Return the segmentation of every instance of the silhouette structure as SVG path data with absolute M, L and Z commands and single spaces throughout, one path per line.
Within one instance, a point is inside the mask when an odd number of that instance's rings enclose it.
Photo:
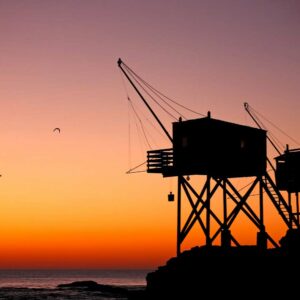
M 289 283 L 295 283 L 295 277 L 289 276 L 294 269 L 299 267 L 300 234 L 298 193 L 300 189 L 300 151 L 287 151 L 276 158 L 277 171 L 274 167 L 276 183 L 268 173 L 266 164 L 271 162 L 267 156 L 267 135 L 265 130 L 223 121 L 211 118 L 210 111 L 205 118 L 173 122 L 173 135 L 171 136 L 130 77 L 134 73 L 119 58 L 118 65 L 172 143 L 172 148 L 147 151 L 147 172 L 161 174 L 165 177 L 177 177 L 177 257 L 170 259 L 167 264 L 147 276 L 147 298 L 152 299 L 168 299 L 176 296 L 182 299 L 194 299 L 203 292 L 211 298 L 220 297 L 239 299 L 244 296 L 238 294 L 237 286 L 248 296 L 257 297 L 271 295 L 276 296 L 280 293 L 290 294 Z M 273 204 L 287 229 L 286 235 L 277 243 L 266 229 L 264 205 L 267 199 Z M 257 243 L 252 246 L 242 246 L 231 229 L 239 214 L 244 214 L 257 230 Z M 204 245 L 182 253 L 181 246 L 195 225 L 199 225 L 206 241 Z M 242 192 L 234 185 L 233 178 L 253 178 L 252 183 Z M 193 186 L 186 178 L 195 175 L 201 176 L 206 180 Z M 254 192 L 258 194 L 258 209 L 251 206 L 249 198 Z M 213 201 L 220 201 L 220 194 L 216 193 L 221 191 L 222 214 L 213 207 Z M 186 201 L 190 206 L 190 212 L 184 216 L 182 210 L 182 201 Z M 287 202 L 279 190 L 287 190 L 289 197 Z M 291 200 L 292 192 L 297 196 L 294 205 Z M 221 245 L 214 245 L 220 236 Z M 245 105 L 246 110 L 251 114 L 249 106 Z M 273 284 L 278 281 L 277 291 Z M 173 195 L 169 196 L 169 201 L 174 200 Z M 268 244 L 273 246 L 270 250 Z

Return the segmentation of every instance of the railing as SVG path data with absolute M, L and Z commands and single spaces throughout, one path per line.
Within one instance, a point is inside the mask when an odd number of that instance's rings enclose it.
M 173 168 L 173 151 L 172 147 L 167 149 L 153 150 L 147 151 L 147 172 L 150 173 L 165 173 L 169 170 Z

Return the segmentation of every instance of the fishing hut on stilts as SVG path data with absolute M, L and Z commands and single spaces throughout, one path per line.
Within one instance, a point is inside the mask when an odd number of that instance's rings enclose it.
M 177 202 L 177 243 L 176 247 L 177 255 L 180 255 L 182 245 L 194 226 L 199 225 L 204 236 L 206 246 L 213 246 L 218 238 L 222 248 L 228 248 L 234 246 L 242 246 L 231 228 L 240 214 L 244 214 L 257 231 L 256 246 L 261 249 L 266 249 L 269 244 L 276 248 L 281 246 L 267 230 L 265 222 L 265 202 L 270 200 L 286 227 L 288 232 L 299 239 L 299 222 L 300 160 L 300 149 L 287 149 L 275 158 L 276 166 L 271 163 L 267 156 L 267 141 L 272 141 L 260 124 L 254 112 L 246 102 L 244 105 L 245 109 L 258 126 L 254 127 L 246 126 L 212 118 L 210 111 L 206 116 L 196 119 L 184 120 L 180 118 L 172 124 L 172 135 L 167 131 L 165 127 L 133 80 L 132 70 L 119 58 L 118 66 L 167 136 L 171 144 L 170 148 L 147 151 L 147 172 L 160 174 L 164 177 L 177 177 L 177 193 L 168 194 L 168 201 Z M 233 178 L 252 178 L 252 182 L 242 192 L 234 185 Z M 201 175 L 204 179 L 201 184 L 192 184 L 189 178 L 194 175 Z M 255 190 L 258 190 L 256 208 L 254 209 L 249 200 Z M 183 217 L 182 210 L 182 204 L 183 200 L 188 202 L 190 208 L 188 214 Z M 222 203 L 222 211 L 215 211 L 213 204 L 216 200 Z M 286 191 L 289 199 L 286 200 L 281 191 Z M 267 170 L 267 166 L 271 166 L 272 176 Z

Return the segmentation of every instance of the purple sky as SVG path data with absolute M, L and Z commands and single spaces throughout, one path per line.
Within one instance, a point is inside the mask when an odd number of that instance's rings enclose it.
M 226 0 L 222 1 L 136 0 L 59 0 L 48 1 L 36 0 L 0 0 L 0 135 L 1 139 L 0 162 L 1 177 L 0 196 L 4 201 L 0 214 L 5 214 L 4 235 L 16 234 L 16 241 L 21 228 L 29 237 L 36 229 L 33 221 L 24 227 L 23 220 L 32 220 L 32 215 L 39 215 L 40 228 L 51 228 L 54 214 L 58 223 L 69 228 L 63 221 L 63 214 L 56 215 L 57 210 L 69 209 L 69 222 L 77 222 L 83 209 L 91 220 L 106 220 L 98 227 L 105 232 L 109 226 L 130 235 L 139 226 L 161 240 L 161 225 L 166 235 L 174 232 L 165 246 L 164 259 L 175 251 L 175 209 L 163 200 L 175 183 L 165 181 L 159 176 L 144 174 L 131 176 L 124 174 L 128 168 L 128 111 L 126 90 L 117 63 L 119 56 L 142 77 L 162 92 L 186 106 L 204 114 L 211 111 L 213 117 L 231 122 L 255 126 L 243 108 L 244 101 L 296 140 L 300 141 L 299 123 L 300 105 L 300 1 L 268 1 Z M 141 162 L 136 145 L 131 145 L 134 162 Z M 280 135 L 281 142 L 298 148 L 299 144 L 294 143 L 285 136 Z M 141 102 L 125 80 L 127 91 L 134 100 Z M 52 130 L 56 127 L 61 127 L 61 135 L 55 141 Z M 38 200 L 44 192 L 48 195 L 43 206 Z M 278 133 L 269 123 L 265 123 L 268 130 Z M 152 260 L 159 262 L 162 258 L 158 255 Z M 14 227 L 18 219 L 21 227 Z M 144 156 L 147 149 L 141 149 Z M 151 222 L 155 217 L 157 225 Z

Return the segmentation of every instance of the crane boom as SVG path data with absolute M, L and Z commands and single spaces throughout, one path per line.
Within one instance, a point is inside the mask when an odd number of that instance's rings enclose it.
M 126 65 L 119 57 L 118 61 L 118 65 L 121 70 L 126 77 L 130 83 L 142 100 L 151 113 L 158 123 L 164 132 L 172 143 L 173 143 L 173 140 L 171 136 L 160 120 L 151 107 L 143 96 L 138 89 L 131 79 L 122 66 L 123 64 L 126 68 Z
M 252 119 L 260 129 L 263 129 L 259 123 L 250 111 L 249 106 L 250 105 L 246 102 L 245 101 L 244 106 L 245 109 Z M 267 138 L 274 148 L 278 153 L 280 156 L 281 154 L 281 153 L 277 146 L 275 144 L 269 137 L 267 134 Z

